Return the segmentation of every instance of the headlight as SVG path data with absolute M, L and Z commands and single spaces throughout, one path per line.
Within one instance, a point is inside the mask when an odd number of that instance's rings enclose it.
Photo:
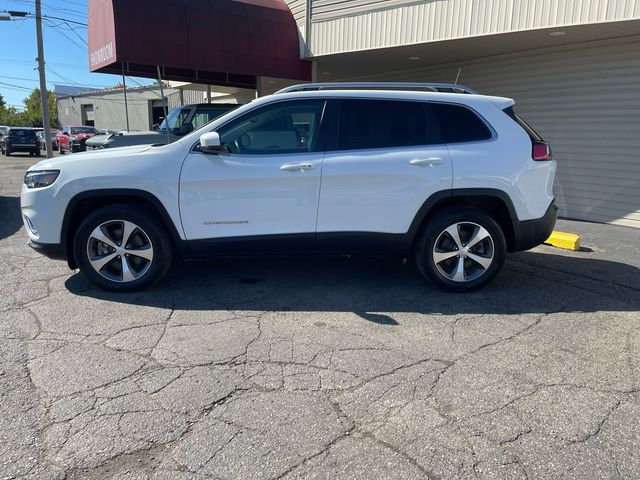
M 33 171 L 28 171 L 25 175 L 24 180 L 24 184 L 29 188 L 36 188 L 45 187 L 53 184 L 60 174 L 60 170 L 35 170 Z

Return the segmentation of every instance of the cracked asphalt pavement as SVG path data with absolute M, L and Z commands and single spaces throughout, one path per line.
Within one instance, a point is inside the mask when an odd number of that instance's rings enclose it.
M 29 250 L 21 223 L 18 194 L 29 157 L 0 158 L 0 479 L 198 480 L 203 479 L 557 479 L 640 478 L 640 230 L 567 221 L 558 222 L 560 229 L 582 233 L 585 251 L 567 252 L 544 246 L 510 256 L 500 277 L 486 289 L 469 294 L 446 294 L 425 283 L 412 265 L 390 260 L 347 258 L 313 259 L 236 259 L 197 264 L 177 263 L 163 282 L 146 293 L 114 294 L 96 290 L 80 274 Z

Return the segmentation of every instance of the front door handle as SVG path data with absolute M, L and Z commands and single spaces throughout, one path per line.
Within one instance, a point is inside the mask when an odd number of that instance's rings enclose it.
M 416 166 L 425 166 L 423 165 L 433 166 L 440 165 L 444 163 L 442 158 L 437 158 L 433 157 L 435 158 L 422 158 L 414 159 L 410 160 L 409 164 Z
M 279 170 L 286 171 L 304 171 L 311 170 L 315 167 L 314 166 L 313 164 L 305 163 L 301 163 L 297 164 L 286 164 L 281 166 Z

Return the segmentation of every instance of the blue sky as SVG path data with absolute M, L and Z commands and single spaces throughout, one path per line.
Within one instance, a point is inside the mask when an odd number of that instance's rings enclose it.
M 87 46 L 87 29 L 79 25 L 62 23 L 56 20 L 44 21 L 44 45 L 47 68 L 46 72 L 48 88 L 52 90 L 55 84 L 78 85 L 98 88 L 112 86 L 121 82 L 121 77 L 117 76 L 89 72 Z M 0 21 L 0 92 L 8 104 L 22 109 L 23 104 L 22 100 L 27 97 L 31 90 L 39 86 L 35 58 L 37 54 L 35 21 L 33 17 L 9 21 Z M 88 0 L 42 0 L 43 14 L 86 24 L 87 18 Z M 35 12 L 35 4 L 33 0 L 0 0 L 0 16 L 4 10 Z M 148 79 L 135 79 L 142 84 L 153 83 Z M 136 85 L 129 78 L 126 83 Z

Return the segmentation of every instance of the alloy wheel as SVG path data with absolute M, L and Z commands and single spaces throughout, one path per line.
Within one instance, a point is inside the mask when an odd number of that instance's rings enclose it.
M 432 258 L 438 272 L 448 280 L 459 283 L 471 282 L 485 274 L 494 261 L 495 249 L 494 242 L 489 232 L 481 225 L 471 222 L 457 222 L 444 229 L 437 238 L 432 253 Z
M 87 257 L 92 268 L 103 277 L 111 281 L 122 283 L 132 282 L 144 276 L 151 266 L 154 259 L 154 249 L 149 237 L 142 228 L 130 221 L 117 219 L 105 222 L 96 227 L 89 236 L 87 242 Z

